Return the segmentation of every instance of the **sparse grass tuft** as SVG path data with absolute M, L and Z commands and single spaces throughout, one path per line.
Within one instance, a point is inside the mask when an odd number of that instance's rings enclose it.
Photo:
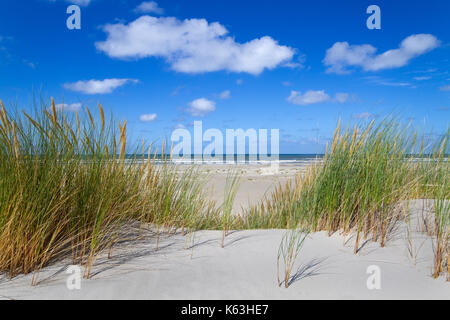
M 224 242 L 233 221 L 237 218 L 232 216 L 232 211 L 233 205 L 240 183 L 240 172 L 231 170 L 227 175 L 224 193 L 224 201 L 222 205 L 221 219 L 222 229 L 222 234 L 221 247 L 224 248 Z
M 277 259 L 277 276 L 279 287 L 284 283 L 285 288 L 288 288 L 290 284 L 292 271 L 296 260 L 303 246 L 305 241 L 308 236 L 309 232 L 305 230 L 293 229 L 286 232 L 283 237 L 279 247 Z M 280 267 L 282 267 L 284 275 L 282 281 L 280 278 Z

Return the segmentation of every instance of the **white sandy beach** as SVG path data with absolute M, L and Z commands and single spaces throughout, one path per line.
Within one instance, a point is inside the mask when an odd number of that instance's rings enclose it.
M 256 204 L 267 195 L 271 193 L 277 185 L 284 184 L 289 180 L 293 180 L 297 174 L 304 172 L 306 165 L 311 162 L 306 162 L 299 165 L 281 165 L 277 173 L 270 172 L 270 166 L 264 165 L 235 165 L 231 167 L 230 165 L 206 165 L 202 171 L 208 176 L 207 191 L 208 196 L 218 203 L 223 203 L 227 177 L 232 167 L 234 172 L 239 172 L 240 176 L 240 183 L 233 206 L 233 212 L 237 214 L 241 213 L 243 208 Z
M 31 286 L 32 275 L 19 276 L 11 280 L 6 275 L 0 276 L 0 299 L 450 299 L 450 284 L 443 276 L 436 280 L 432 278 L 433 252 L 433 240 L 419 231 L 423 213 L 430 208 L 423 200 L 416 200 L 409 203 L 411 210 L 411 230 L 412 247 L 409 243 L 406 223 L 400 223 L 383 249 L 377 243 L 361 241 L 361 248 L 357 255 L 353 255 L 354 237 L 335 234 L 330 237 L 324 232 L 312 234 L 308 237 L 295 265 L 294 272 L 295 278 L 288 289 L 277 285 L 277 251 L 285 230 L 273 230 L 232 231 L 226 238 L 224 248 L 220 248 L 221 231 L 201 231 L 183 236 L 179 234 L 160 237 L 157 251 L 155 238 L 149 230 L 146 239 L 124 243 L 113 248 L 111 260 L 104 257 L 98 259 L 93 268 L 91 278 L 82 280 L 80 290 L 68 290 L 66 286 L 68 263 L 63 262 L 47 267 L 40 272 L 38 286 Z M 235 210 L 250 203 L 255 203 L 277 184 L 291 178 L 302 168 L 290 166 L 281 168 L 280 174 L 273 176 L 261 176 L 257 166 L 243 168 L 242 183 L 236 201 Z M 210 182 L 212 197 L 219 201 L 223 191 L 227 167 L 211 166 L 206 170 L 213 170 Z M 369 276 L 367 268 L 374 265 L 381 269 L 381 289 L 369 290 L 366 283 Z

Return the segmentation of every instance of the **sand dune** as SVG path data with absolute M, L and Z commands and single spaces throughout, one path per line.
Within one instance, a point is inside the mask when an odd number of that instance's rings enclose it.
M 5 299 L 448 299 L 450 295 L 450 283 L 445 281 L 444 277 L 435 280 L 431 277 L 433 258 L 433 240 L 419 231 L 422 225 L 422 216 L 430 209 L 423 200 L 410 201 L 411 221 L 409 228 L 405 223 L 399 223 L 393 231 L 385 248 L 380 248 L 379 244 L 363 240 L 358 254 L 353 254 L 354 237 L 335 234 L 330 237 L 324 232 L 312 234 L 308 237 L 296 263 L 289 288 L 279 287 L 277 283 L 277 250 L 285 230 L 273 230 L 232 231 L 226 238 L 224 249 L 220 247 L 221 231 L 200 231 L 193 234 L 164 236 L 160 238 L 157 251 L 154 235 L 148 230 L 146 239 L 125 242 L 113 249 L 111 258 L 103 257 L 97 260 L 89 280 L 81 280 L 81 290 L 68 290 L 66 283 L 69 274 L 65 274 L 68 264 L 60 263 L 46 268 L 40 272 L 38 286 L 30 286 L 32 275 L 20 276 L 11 280 L 3 276 L 0 280 L 0 298 Z M 367 281 L 371 275 L 367 273 L 368 267 L 376 265 L 381 272 L 381 289 L 368 290 Z M 408 241 L 408 227 L 411 241 Z

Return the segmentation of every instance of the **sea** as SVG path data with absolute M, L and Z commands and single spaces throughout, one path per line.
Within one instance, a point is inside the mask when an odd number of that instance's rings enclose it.
M 282 165 L 302 165 L 322 160 L 325 154 L 281 154 L 277 156 L 268 156 L 260 157 L 256 155 L 237 155 L 239 154 L 231 155 L 222 155 L 202 157 L 201 155 L 192 155 L 184 157 L 172 157 L 169 155 L 160 155 L 160 154 L 153 157 L 156 164 L 169 163 L 184 165 L 215 165 L 213 164 L 222 165 L 226 164 L 257 165 L 275 163 Z M 147 161 L 147 155 L 126 155 L 126 161 L 134 161 L 138 163 L 144 160 Z

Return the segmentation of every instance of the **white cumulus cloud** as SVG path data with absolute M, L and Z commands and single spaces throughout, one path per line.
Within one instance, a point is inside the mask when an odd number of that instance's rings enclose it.
M 159 15 L 163 14 L 164 10 L 158 6 L 158 4 L 154 1 L 144 1 L 146 2 L 142 2 L 138 7 L 136 7 L 134 11 L 140 13 L 154 13 Z
M 314 91 L 315 90 L 310 90 L 306 91 L 303 95 L 301 92 L 292 90 L 290 95 L 287 99 L 287 101 L 293 104 L 300 105 L 304 105 L 302 106 L 313 104 L 324 102 L 330 100 L 330 95 L 326 94 L 324 90 L 320 90 Z
M 216 103 L 213 101 L 209 100 L 205 98 L 199 98 L 189 103 L 190 108 L 187 109 L 187 112 L 191 114 L 193 116 L 203 116 L 211 112 L 215 111 L 216 107 Z
M 368 112 L 362 112 L 364 113 L 355 114 L 353 117 L 353 118 L 358 119 L 367 119 L 373 117 L 374 115 Z
M 231 93 L 230 90 L 226 90 L 219 94 L 220 99 L 224 99 L 222 100 L 229 99 L 231 97 Z
M 210 23 L 204 19 L 187 19 L 182 21 L 172 17 L 159 17 L 143 16 L 128 24 L 119 23 L 104 25 L 103 30 L 107 35 L 106 41 L 96 42 L 97 49 L 105 53 L 111 58 L 126 59 L 140 59 L 150 57 L 162 57 L 170 64 L 173 70 L 185 73 L 200 73 L 224 70 L 229 72 L 259 74 L 266 69 L 273 69 L 291 61 L 295 53 L 294 49 L 286 46 L 279 45 L 277 41 L 268 36 L 264 36 L 244 43 L 237 43 L 228 33 L 227 29 L 218 22 Z
M 416 34 L 405 38 L 397 49 L 392 49 L 380 54 L 376 54 L 377 49 L 369 44 L 359 45 L 351 45 L 347 42 L 336 42 L 332 47 L 327 50 L 323 63 L 328 67 L 327 72 L 342 74 L 351 72 L 350 67 L 360 67 L 366 71 L 376 71 L 385 69 L 389 69 L 401 67 L 407 65 L 412 59 L 432 50 L 439 46 L 440 42 L 436 37 L 430 34 Z
M 95 80 L 95 79 L 84 81 L 79 81 L 72 83 L 68 83 L 64 84 L 64 88 L 74 91 L 79 92 L 86 94 L 105 94 L 113 92 L 117 88 L 122 86 L 130 82 L 136 83 L 139 80 L 131 79 L 118 79 L 112 78 L 114 79 Z
M 287 101 L 293 104 L 300 105 L 304 106 L 314 104 L 326 102 L 331 102 L 344 103 L 349 100 L 349 93 L 336 93 L 333 99 L 323 90 L 309 90 L 304 93 L 298 91 L 292 90 L 289 97 L 288 96 Z
M 334 101 L 341 103 L 345 103 L 349 98 L 349 94 L 347 93 L 337 93 L 335 96 Z
M 157 119 L 157 114 L 141 114 L 139 118 L 141 122 L 152 122 Z
M 82 106 L 82 104 L 80 103 L 76 103 L 68 104 L 63 103 L 59 104 L 56 104 L 55 107 L 56 110 L 59 111 L 76 112 L 80 110 Z M 50 106 L 49 109 L 51 109 Z

